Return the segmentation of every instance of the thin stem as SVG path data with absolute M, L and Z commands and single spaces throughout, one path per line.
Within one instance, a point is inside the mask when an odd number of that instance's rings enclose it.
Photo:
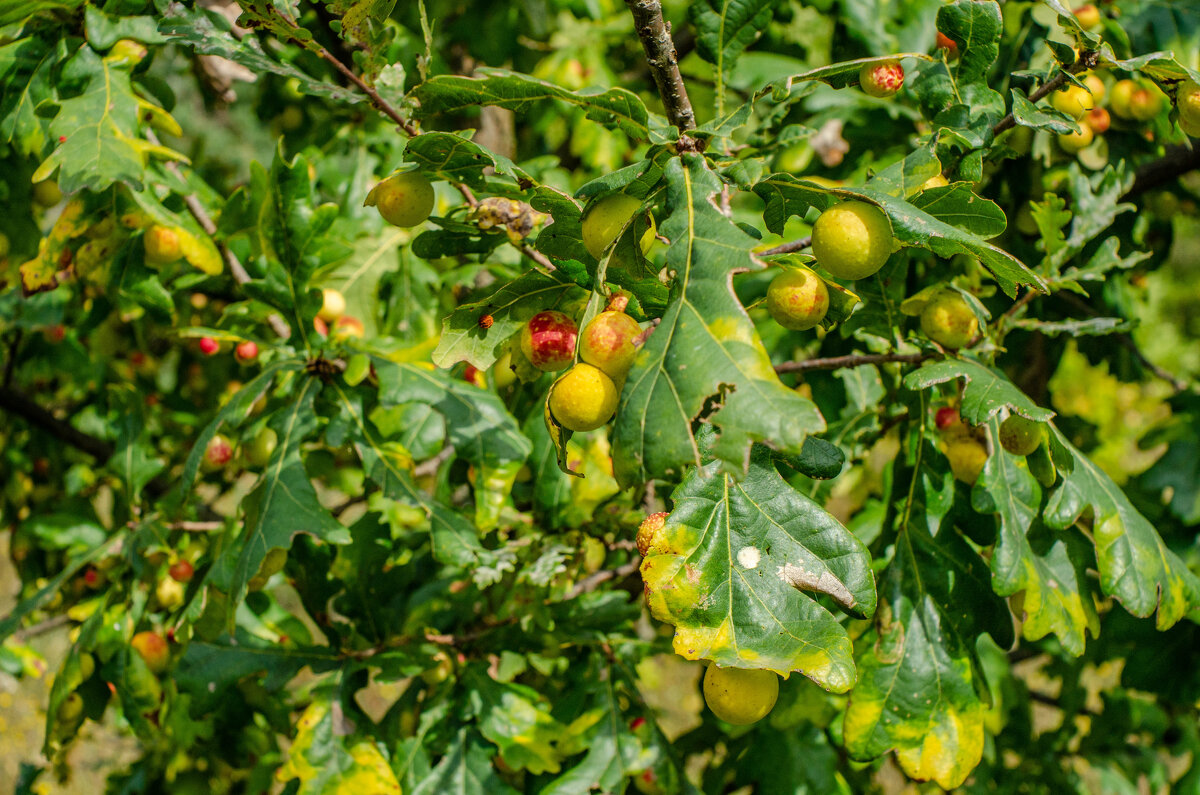
M 798 240 L 782 244 L 758 253 L 758 256 L 768 257 L 782 254 L 791 253 L 805 249 L 811 246 L 812 240 L 811 235 Z
M 1130 199 L 1159 186 L 1173 181 L 1185 174 L 1200 167 L 1200 147 L 1176 145 L 1167 148 L 1166 153 L 1162 158 L 1145 164 L 1137 169 L 1134 182 L 1129 191 L 1123 195 L 1121 199 Z
M 699 143 L 684 134 L 696 127 L 695 116 L 678 66 L 677 53 L 670 32 L 670 25 L 663 20 L 661 3 L 657 0 L 625 0 L 634 20 L 635 30 L 642 43 L 652 75 L 658 88 L 670 123 L 679 129 L 681 136 L 678 146 L 685 151 L 698 151 Z
M 1095 67 L 1099 59 L 1099 52 L 1089 51 L 1081 54 L 1078 60 L 1063 71 L 1061 71 L 1028 96 L 1029 101 L 1034 104 L 1065 85 L 1068 81 L 1068 74 L 1077 74 Z M 1010 113 L 993 127 L 993 136 L 997 136 L 1016 126 L 1014 114 Z
M 66 422 L 58 419 L 49 411 L 36 403 L 25 394 L 9 387 L 0 388 L 0 408 L 21 417 L 47 431 L 59 439 L 93 456 L 100 462 L 108 461 L 114 449 L 110 443 L 78 430 Z
M 908 354 L 891 353 L 885 354 L 859 354 L 799 361 L 785 362 L 775 367 L 777 373 L 801 372 L 811 370 L 832 370 L 857 367 L 867 365 L 897 362 L 904 363 L 917 363 L 940 356 L 940 352 L 927 352 Z

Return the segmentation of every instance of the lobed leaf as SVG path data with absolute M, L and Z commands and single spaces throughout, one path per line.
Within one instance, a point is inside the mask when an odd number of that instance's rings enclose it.
M 779 380 L 747 314 L 732 290 L 733 272 L 762 265 L 750 255 L 755 242 L 712 204 L 721 184 L 702 157 L 689 155 L 672 161 L 667 170 L 667 217 L 662 229 L 672 243 L 667 254 L 668 267 L 675 271 L 671 300 L 660 323 L 639 351 L 620 399 L 613 436 L 614 462 L 618 482 L 626 486 L 655 477 L 680 477 L 685 465 L 700 462 L 692 425 L 699 420 L 715 426 L 719 435 L 713 451 L 726 470 L 739 475 L 745 472 L 752 442 L 765 441 L 783 452 L 800 453 L 806 435 L 824 430 L 824 422 L 813 403 L 784 386 Z
M 772 465 L 770 452 L 760 445 L 752 455 L 748 474 L 740 482 L 723 472 L 719 461 L 693 470 L 673 494 L 674 508 L 662 530 L 654 536 L 641 566 L 648 606 L 656 619 L 675 625 L 674 650 L 689 660 L 706 659 L 723 666 L 769 669 L 785 676 L 797 670 L 827 689 L 844 693 L 856 680 L 851 644 L 844 628 L 817 598 L 825 595 L 845 611 L 861 617 L 872 615 L 877 602 L 869 555 L 860 541 L 812 500 L 783 481 Z

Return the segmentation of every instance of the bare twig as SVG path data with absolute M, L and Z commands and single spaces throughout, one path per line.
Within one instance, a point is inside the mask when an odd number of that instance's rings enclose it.
M 1099 53 L 1094 51 L 1088 51 L 1080 54 L 1079 58 L 1073 64 L 1057 74 L 1028 96 L 1029 101 L 1034 104 L 1065 85 L 1068 81 L 1068 74 L 1077 74 L 1095 67 L 1099 59 Z M 993 136 L 997 136 L 1016 126 L 1014 114 L 1010 113 L 993 127 Z
M 699 142 L 684 134 L 696 127 L 695 116 L 678 66 L 677 53 L 670 32 L 670 26 L 663 20 L 661 3 L 657 0 L 625 0 L 633 16 L 636 32 L 642 43 L 653 76 L 666 110 L 669 122 L 678 128 L 681 134 L 679 149 L 686 151 L 699 151 Z
M 1119 333 L 1114 335 L 1117 340 L 1132 353 L 1139 363 L 1157 377 L 1167 382 L 1178 392 L 1183 392 L 1189 389 L 1189 382 L 1175 375 L 1149 360 L 1128 333 Z M 1100 313 L 1077 296 L 1064 292 L 1058 292 L 1055 296 L 1092 316 L 1096 316 Z
M 1200 167 L 1200 147 L 1180 145 L 1167 147 L 1166 153 L 1162 158 L 1145 164 L 1137 169 L 1134 182 L 1130 189 L 1123 195 L 1121 199 L 1131 199 L 1147 191 L 1175 180 L 1184 174 Z
M 78 430 L 69 424 L 55 417 L 51 412 L 39 405 L 23 393 L 11 388 L 0 388 L 0 408 L 21 417 L 47 431 L 59 439 L 93 456 L 101 463 L 108 460 L 114 451 L 110 443 Z
M 447 445 L 435 456 L 425 461 L 416 467 L 413 471 L 414 477 L 422 477 L 434 474 L 446 460 L 452 457 L 455 453 L 455 447 L 452 445 Z
M 575 585 L 565 598 L 567 600 L 573 599 L 583 594 L 594 590 L 606 581 L 614 579 L 619 580 L 630 575 L 639 568 L 641 561 L 640 557 L 612 570 L 601 570 L 589 576 Z
M 13 637 L 18 641 L 23 641 L 27 639 L 51 632 L 69 623 L 71 620 L 68 614 L 64 613 L 46 619 L 38 623 L 14 632 Z
M 786 243 L 780 245 L 764 251 L 758 252 L 758 256 L 766 257 L 795 252 L 811 247 L 812 239 L 811 235 L 798 240 Z
M 1175 375 L 1148 359 L 1128 333 L 1121 333 L 1116 335 L 1119 342 L 1130 351 L 1139 362 L 1156 377 L 1169 383 L 1176 392 L 1188 391 L 1189 385 L 1187 381 Z
M 179 530 L 187 532 L 212 532 L 221 530 L 225 527 L 225 523 L 220 521 L 177 521 L 166 524 L 167 530 Z
M 1017 313 L 1031 302 L 1036 296 L 1044 294 L 1036 290 L 1030 288 L 1015 302 L 1009 307 L 1001 317 L 1002 322 L 1012 319 Z
M 889 353 L 885 354 L 860 354 L 800 361 L 786 362 L 775 367 L 776 373 L 801 372 L 811 370 L 831 370 L 856 367 L 860 366 L 895 362 L 908 363 L 917 363 L 942 355 L 936 352 L 925 352 L 910 354 Z

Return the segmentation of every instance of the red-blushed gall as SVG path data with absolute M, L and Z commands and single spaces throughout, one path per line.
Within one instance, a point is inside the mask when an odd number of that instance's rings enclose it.
M 578 334 L 578 329 L 574 320 L 562 312 L 547 310 L 534 315 L 522 329 L 520 340 L 522 351 L 536 369 L 551 372 L 561 370 L 567 367 L 573 361 Z
M 666 520 L 669 515 L 669 512 L 658 512 L 649 515 L 643 520 L 639 527 L 636 538 L 636 543 L 640 553 L 645 556 L 653 546 L 655 535 L 665 527 Z
M 167 668 L 169 650 L 167 642 L 161 634 L 150 631 L 136 633 L 131 640 L 130 645 L 142 658 L 150 670 L 155 673 L 161 673 Z
M 181 559 L 172 564 L 168 570 L 169 576 L 176 581 L 182 583 L 186 583 L 190 582 L 194 575 L 194 568 L 192 563 L 186 560 Z
M 219 343 L 214 338 L 208 337 L 202 337 L 199 341 L 198 346 L 201 353 L 207 356 L 215 355 L 219 351 L 220 347 Z
M 935 416 L 935 422 L 936 426 L 939 430 L 943 430 L 960 421 L 960 414 L 957 408 L 949 407 L 943 407 L 938 409 Z
M 183 256 L 182 245 L 179 235 L 174 229 L 158 224 L 154 224 L 147 229 L 143 237 L 144 253 L 146 262 L 155 265 L 165 265 L 177 261 Z
M 256 360 L 258 353 L 258 346 L 252 341 L 246 341 L 237 345 L 235 349 L 235 357 L 242 362 L 250 362 Z
M 631 367 L 638 351 L 638 340 L 642 331 L 640 325 L 631 317 L 622 311 L 603 311 L 592 319 L 584 329 L 579 341 L 580 359 L 600 369 L 616 383 L 622 383 Z
M 1094 28 L 1100 25 L 1102 20 L 1101 12 L 1097 6 L 1089 3 L 1073 9 L 1073 13 L 1081 27 L 1086 30 Z
M 791 330 L 805 330 L 813 328 L 825 318 L 830 304 L 828 289 L 824 281 L 807 267 L 783 270 L 772 281 L 766 294 L 766 306 L 773 319 L 781 326 Z
M 954 40 L 940 31 L 936 33 L 936 48 L 940 50 L 945 50 L 949 60 L 955 60 L 958 56 L 958 45 Z
M 205 449 L 202 461 L 202 467 L 207 471 L 214 471 L 223 467 L 230 462 L 233 456 L 233 447 L 230 441 L 225 436 L 218 434 L 210 439 Z
M 333 334 L 334 338 L 339 339 L 356 338 L 360 339 L 365 336 L 365 328 L 361 320 L 353 316 L 345 315 L 336 320 L 333 330 Z
M 1111 125 L 1111 118 L 1108 110 L 1101 108 L 1094 108 L 1084 117 L 1084 123 L 1096 134 L 1102 134 L 1108 131 Z
M 859 71 L 859 80 L 862 90 L 872 97 L 881 98 L 893 96 L 903 87 L 905 78 L 904 69 L 898 61 L 888 61 L 864 65 Z

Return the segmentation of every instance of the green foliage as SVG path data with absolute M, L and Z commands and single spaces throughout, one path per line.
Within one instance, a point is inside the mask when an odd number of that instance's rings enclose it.
M 34 638 L 56 628 L 68 637 L 45 701 L 44 766 L 28 748 L 16 792 L 39 791 L 38 776 L 62 775 L 91 722 L 132 736 L 139 754 L 105 770 L 104 792 L 374 793 L 867 792 L 894 786 L 894 769 L 947 790 L 1053 793 L 1197 788 L 1199 678 L 1192 663 L 1200 614 L 1200 447 L 1197 165 L 1172 103 L 1178 83 L 1199 77 L 1200 26 L 1179 9 L 1149 0 L 1107 2 L 1089 31 L 1060 0 L 1006 4 L 965 0 L 668 1 L 661 35 L 615 0 L 239 3 L 237 20 L 208 6 L 135 1 L 10 3 L 0 10 L 0 417 L 0 531 L 17 577 L 15 606 L 0 619 L 0 676 L 37 677 L 46 667 Z M 623 308 L 642 330 L 610 424 L 572 434 L 546 408 L 556 376 L 533 368 L 517 340 L 535 313 L 562 311 L 581 328 L 608 307 Z M 878 272 L 852 282 L 809 250 L 819 215 L 846 201 L 865 202 L 896 243 Z M 1046 98 L 1088 71 L 1108 86 L 1133 78 L 1163 110 L 1143 122 L 1119 112 L 1076 154 L 1055 141 L 1081 128 Z M 699 681 L 706 664 L 779 673 L 778 701 L 766 719 L 735 728 L 702 709 Z M 765 295 L 781 268 L 800 266 L 823 280 L 830 307 L 816 328 L 789 331 L 770 319 Z M 396 229 L 365 204 L 373 187 L 395 173 L 433 184 L 433 213 L 412 228 Z M 918 319 L 934 296 L 950 296 L 979 332 L 954 352 L 929 341 Z M 615 195 L 631 215 L 606 250 L 584 245 L 583 215 Z M 905 85 L 893 98 L 868 97 L 858 84 L 863 66 L 899 61 Z M 1011 415 L 1038 422 L 1036 449 L 1017 457 L 1000 445 L 1000 424 Z M 130 643 L 141 632 L 168 639 L 166 670 L 156 674 Z M 150 228 L 174 234 L 180 257 L 146 257 Z M 202 467 L 206 445 L 219 434 L 235 447 L 227 465 Z M 966 447 L 984 469 L 959 478 L 949 462 Z M 345 295 L 344 315 L 319 314 L 326 288 Z M 181 562 L 195 570 L 187 584 L 168 576 Z M 252 362 L 231 353 L 246 341 L 258 346 Z

